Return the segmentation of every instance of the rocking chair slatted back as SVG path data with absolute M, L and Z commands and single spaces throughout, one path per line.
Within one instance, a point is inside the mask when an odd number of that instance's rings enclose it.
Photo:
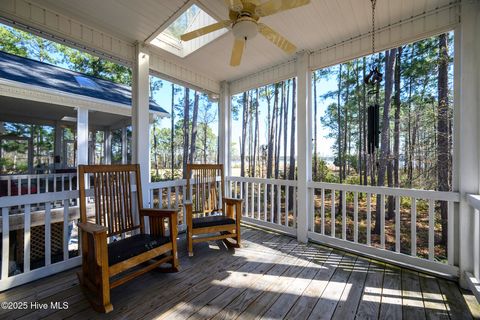
M 223 164 L 187 164 L 187 199 L 193 202 L 193 214 L 202 214 L 207 215 L 221 210 L 220 198 L 222 200 L 224 189 L 224 183 Z M 217 181 L 219 177 L 221 181 Z
M 93 182 L 95 206 L 95 223 L 107 227 L 107 236 L 109 237 L 138 229 L 142 226 L 136 223 L 133 215 L 138 212 L 141 196 L 141 188 L 137 188 L 135 197 L 131 186 L 133 181 L 131 176 L 134 175 L 135 185 L 139 185 L 139 165 L 95 165 L 93 166 L 79 166 L 79 178 L 80 190 L 85 190 L 85 173 L 92 176 L 89 181 Z M 85 206 L 81 210 L 81 221 L 87 221 Z M 85 195 L 80 194 L 81 201 L 86 201 Z

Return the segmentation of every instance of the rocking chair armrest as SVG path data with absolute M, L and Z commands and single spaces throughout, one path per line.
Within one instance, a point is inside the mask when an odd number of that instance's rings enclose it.
M 106 233 L 108 230 L 108 228 L 100 225 L 88 222 L 78 222 L 77 224 L 80 229 L 86 232 L 94 235 L 97 234 Z
M 243 201 L 243 199 L 232 198 L 224 197 L 223 200 L 227 205 L 234 205 L 238 203 L 242 203 Z
M 145 208 L 140 210 L 140 215 L 142 216 L 159 217 L 170 218 L 177 214 L 179 210 L 178 208 L 166 209 L 149 208 Z

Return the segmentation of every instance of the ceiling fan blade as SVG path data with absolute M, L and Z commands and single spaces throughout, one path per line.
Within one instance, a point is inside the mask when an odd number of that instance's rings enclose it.
M 269 27 L 264 24 L 260 23 L 258 25 L 258 29 L 260 33 L 270 41 L 288 54 L 293 54 L 296 50 L 296 46 L 294 45 L 285 38 L 275 31 Z
M 233 46 L 232 51 L 230 63 L 231 66 L 236 66 L 240 65 L 241 59 L 243 52 L 245 44 L 245 39 L 240 38 L 236 38 Z
M 225 0 L 225 2 L 230 9 L 230 10 L 234 11 L 239 12 L 243 9 L 243 4 L 241 0 Z
M 209 25 L 199 29 L 180 35 L 180 39 L 183 41 L 188 41 L 201 36 L 218 30 L 227 27 L 231 25 L 232 21 L 230 20 L 226 20 L 213 24 Z
M 311 0 L 269 0 L 269 1 L 256 7 L 255 12 L 258 16 L 262 17 L 267 16 L 283 11 L 291 9 L 309 4 Z

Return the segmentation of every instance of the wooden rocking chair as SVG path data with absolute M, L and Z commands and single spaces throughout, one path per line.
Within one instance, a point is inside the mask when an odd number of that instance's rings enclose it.
M 225 193 L 223 166 L 222 164 L 187 164 L 187 200 L 185 203 L 185 207 L 187 230 L 187 244 L 189 256 L 193 256 L 193 244 L 199 242 L 215 240 L 222 240 L 229 246 L 240 247 L 241 236 L 240 231 L 240 224 L 242 213 L 242 200 L 224 197 Z M 200 234 L 221 233 L 218 235 L 214 235 L 198 237 Z M 236 243 L 231 243 L 228 238 L 234 239 Z M 221 181 L 217 181 L 219 177 Z
M 177 209 L 144 209 L 142 205 L 142 195 L 139 165 L 80 165 L 78 169 L 79 173 L 80 210 L 81 216 L 78 225 L 81 232 L 82 250 L 82 270 L 78 274 L 80 283 L 84 290 L 94 309 L 101 312 L 109 312 L 114 309 L 110 301 L 110 289 L 120 285 L 168 261 L 172 267 L 167 271 L 178 271 L 177 238 Z M 86 204 L 86 191 L 85 174 L 92 174 L 88 178 L 93 184 L 95 203 L 95 223 L 88 222 Z M 150 234 L 145 233 L 144 216 L 149 218 Z M 168 219 L 170 235 L 166 237 L 165 228 L 165 219 Z M 131 175 L 137 191 L 135 196 L 131 184 Z M 137 211 L 139 218 L 135 219 Z

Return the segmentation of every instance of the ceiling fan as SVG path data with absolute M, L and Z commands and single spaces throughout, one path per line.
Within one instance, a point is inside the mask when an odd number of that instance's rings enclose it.
M 224 0 L 229 7 L 229 20 L 224 20 L 184 34 L 180 37 L 182 41 L 188 41 L 201 36 L 226 27 L 231 27 L 235 38 L 232 51 L 230 63 L 231 66 L 238 66 L 240 64 L 246 41 L 252 39 L 259 33 L 288 54 L 292 54 L 296 51 L 296 47 L 292 43 L 275 31 L 266 25 L 259 22 L 260 18 L 308 4 L 311 0 L 270 0 L 262 3 L 260 0 Z

